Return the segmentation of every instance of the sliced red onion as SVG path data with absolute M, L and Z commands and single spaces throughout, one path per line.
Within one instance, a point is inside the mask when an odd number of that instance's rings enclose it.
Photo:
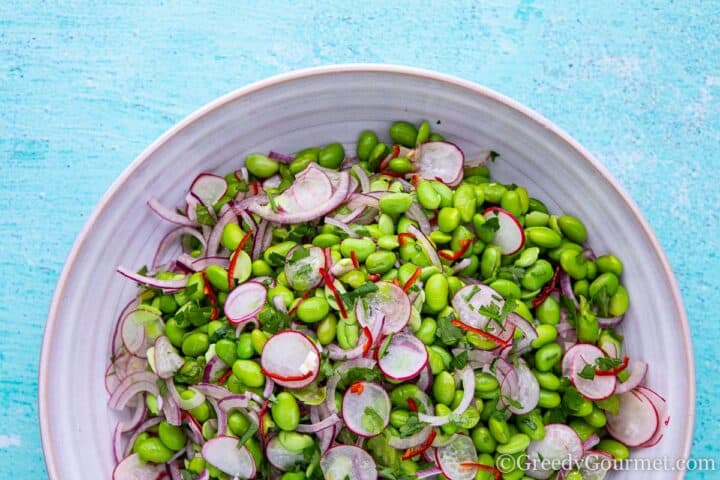
M 518 329 L 523 333 L 523 338 L 518 341 L 515 346 L 516 352 L 521 355 L 530 349 L 533 341 L 538 338 L 538 334 L 534 325 L 524 318 L 515 312 L 511 312 L 508 316 L 507 321 L 512 323 Z
M 249 180 L 249 173 L 246 167 L 243 166 L 236 171 L 235 170 L 234 175 L 238 181 L 243 182 L 248 182 Z
M 204 257 L 193 259 L 190 266 L 191 270 L 196 271 L 202 271 L 206 270 L 210 266 L 219 266 L 226 269 L 229 267 L 229 258 L 224 256 L 212 256 L 208 257 Z
M 406 212 L 406 217 L 417 222 L 418 222 L 419 229 L 424 233 L 422 234 L 428 235 L 431 233 L 432 229 L 430 222 L 427 216 L 423 210 L 418 203 L 414 201 Z
M 275 384 L 274 380 L 271 378 L 267 378 L 266 381 L 265 387 L 263 391 L 263 395 L 262 395 L 265 399 L 270 398 L 273 392 Z
M 256 467 L 253 457 L 245 446 L 238 447 L 238 442 L 236 438 L 227 436 L 218 436 L 204 443 L 202 450 L 202 455 L 205 460 L 216 468 L 232 477 L 249 478 L 254 478 L 256 471 Z
M 597 259 L 592 249 L 588 247 L 583 250 L 582 253 L 583 258 L 590 261 L 594 261 Z
M 162 410 L 165 416 L 166 420 L 170 425 L 179 426 L 182 424 L 181 412 L 178 404 L 171 397 L 164 400 Z
M 340 375 L 346 372 L 350 369 L 355 368 L 360 368 L 371 369 L 375 367 L 377 363 L 374 359 L 365 357 L 359 358 L 350 360 L 343 362 L 339 362 L 335 367 L 336 373 Z
M 146 357 L 147 341 L 146 331 L 144 326 L 135 320 L 137 315 L 142 315 L 144 311 L 136 309 L 125 317 L 121 329 L 122 342 L 126 350 L 130 353 L 139 357 L 144 358 Z
M 421 372 L 419 376 L 416 384 L 419 389 L 426 392 L 428 391 L 432 383 L 432 377 L 429 365 L 426 366 Z
M 370 190 L 370 181 L 367 173 L 361 166 L 357 165 L 352 165 L 351 170 L 356 176 L 360 184 L 361 192 L 366 192 Z
M 122 444 L 122 435 L 123 433 L 121 429 L 121 424 L 117 424 L 113 432 L 112 445 L 113 451 L 113 455 L 115 458 L 116 463 L 120 463 L 123 459 Z
M 119 356 L 122 343 L 121 333 L 121 326 L 124 321 L 125 317 L 137 303 L 137 298 L 132 298 L 123 308 L 117 318 L 112 339 L 112 343 L 111 352 L 114 357 Z
M 428 258 L 429 261 L 439 269 L 442 271 L 443 267 L 439 257 L 433 245 L 429 239 L 419 230 L 413 225 L 410 225 L 407 230 L 409 234 L 410 233 L 414 235 L 417 242 Z
M 220 400 L 233 395 L 229 390 L 224 387 L 218 385 L 207 383 L 200 383 L 193 386 L 193 388 L 200 392 L 208 397 L 213 398 Z
M 268 155 L 269 158 L 276 160 L 279 162 L 287 164 L 292 162 L 294 160 L 294 156 L 281 153 L 274 151 L 270 151 Z
M 129 456 L 132 451 L 133 445 L 138 436 L 146 431 L 151 428 L 159 424 L 164 419 L 161 417 L 154 417 L 147 420 L 138 427 L 132 434 L 129 439 L 125 449 L 125 456 Z
M 329 354 L 329 358 L 333 360 L 349 360 L 356 359 L 362 356 L 367 346 L 367 342 L 373 343 L 375 337 L 365 338 L 364 334 L 363 336 L 359 338 L 355 347 L 350 350 L 345 350 L 335 344 L 328 344 L 327 349 Z
M 616 317 L 597 317 L 598 323 L 601 328 L 609 328 L 614 327 L 620 324 L 625 316 L 618 316 Z
M 181 289 L 185 287 L 187 283 L 188 277 L 177 279 L 163 280 L 141 275 L 121 266 L 117 268 L 117 272 L 139 284 L 148 286 L 152 288 L 165 289 Z
M 227 411 L 219 406 L 218 400 L 211 398 L 207 398 L 207 402 L 211 405 L 216 414 L 217 422 L 217 435 L 220 436 L 225 435 L 227 431 L 228 425 L 227 423 L 228 419 Z
M 172 377 L 172 375 L 184 365 L 184 360 L 178 354 L 168 338 L 164 335 L 159 337 L 155 342 L 154 351 L 154 357 L 155 371 L 160 378 L 167 379 Z
M 628 370 L 630 375 L 626 381 L 616 383 L 615 394 L 622 394 L 632 390 L 641 384 L 648 371 L 649 366 L 646 362 L 636 361 L 631 364 Z
M 236 395 L 232 394 L 221 399 L 218 404 L 219 408 L 220 408 L 226 412 L 229 412 L 234 409 L 244 409 L 249 407 L 251 400 L 254 400 L 247 394 L 238 394 Z
M 282 182 L 282 178 L 277 174 L 276 174 L 266 179 L 262 182 L 262 187 L 265 192 L 269 190 L 278 188 Z
M 236 329 L 236 337 L 239 337 L 240 335 L 247 326 L 252 325 L 255 327 L 253 328 L 259 328 L 259 322 L 256 317 L 255 319 L 254 317 L 243 321 L 237 324 Z
M 431 468 L 426 469 L 416 472 L 416 475 L 415 473 L 416 478 L 421 479 L 431 477 L 438 475 L 442 473 L 441 469 L 437 467 L 433 467 Z
M 164 206 L 155 198 L 151 198 L 147 203 L 151 210 L 161 218 L 167 221 L 178 225 L 185 226 L 196 227 L 197 223 L 185 216 L 180 214 L 175 211 Z
M 225 371 L 230 367 L 217 356 L 213 356 L 207 363 L 204 370 L 203 375 L 203 382 L 208 383 L 216 381 L 222 374 Z
M 184 236 L 191 236 L 197 239 L 200 243 L 202 245 L 201 256 L 204 256 L 207 244 L 205 237 L 194 228 L 186 226 L 180 226 L 168 232 L 163 238 L 159 244 L 152 262 L 152 268 L 155 269 L 163 264 L 162 258 L 170 247 L 181 238 Z M 185 285 L 183 285 L 174 288 L 181 288 Z
M 166 466 L 167 472 L 169 475 L 171 480 L 182 480 L 179 463 L 178 461 L 181 456 L 185 454 L 184 450 L 180 449 L 168 463 Z
M 465 157 L 464 162 L 464 167 L 469 168 L 481 166 L 486 165 L 493 158 L 498 155 L 496 153 L 490 150 L 480 152 L 476 155 L 470 158 Z
M 349 237 L 354 238 L 360 238 L 360 235 L 355 232 L 349 225 L 336 219 L 332 217 L 326 216 L 324 220 L 326 224 L 334 226 L 338 228 L 348 235 Z
M 132 415 L 128 420 L 123 422 L 119 422 L 117 426 L 121 433 L 132 431 L 139 427 L 145 419 L 147 413 L 147 409 L 145 400 L 144 396 L 138 400 Z
M 265 304 L 267 297 L 267 288 L 263 285 L 255 281 L 250 281 L 236 287 L 228 296 L 224 305 L 224 312 L 231 324 L 236 325 L 248 319 L 256 316 Z
M 202 445 L 205 441 L 204 436 L 203 438 L 202 430 L 200 425 L 194 417 L 190 416 L 186 416 L 185 418 L 192 437 L 192 441 L 196 444 Z
M 130 375 L 122 381 L 116 390 L 112 394 L 108 403 L 109 407 L 115 410 L 123 410 L 129 401 L 139 393 L 146 392 L 153 394 L 155 396 L 159 396 L 159 390 L 156 382 L 158 378 L 153 372 L 138 372 Z
M 115 468 L 113 472 L 113 480 L 156 480 L 162 476 L 165 472 L 165 466 L 161 464 L 148 463 L 141 461 L 138 453 L 134 453 L 121 461 Z
M 439 426 L 447 424 L 453 418 L 463 414 L 470 405 L 474 397 L 475 387 L 475 374 L 471 368 L 465 368 L 462 372 L 463 396 L 461 401 L 456 409 L 448 415 L 441 416 L 437 416 L 420 413 L 417 418 L 422 422 L 426 422 L 433 426 Z
M 235 212 L 232 208 L 228 207 L 221 215 L 215 225 L 214 225 L 207 242 L 206 255 L 211 256 L 216 255 L 217 252 L 220 245 L 221 238 L 225 227 L 229 224 L 238 224 L 237 216 Z
M 433 426 L 429 425 L 418 432 L 409 436 L 405 437 L 390 436 L 388 440 L 388 445 L 393 448 L 400 450 L 404 450 L 417 447 L 424 444 L 430 436 L 433 430 Z
M 259 223 L 253 239 L 253 246 L 251 254 L 251 259 L 256 260 L 260 258 L 265 249 L 263 244 L 266 232 L 270 223 L 263 219 Z
M 453 272 L 458 273 L 472 264 L 472 259 L 468 258 L 465 258 L 458 262 L 453 265 L 452 268 Z
M 579 304 L 577 300 L 572 289 L 571 280 L 568 274 L 561 270 L 560 277 L 559 281 L 561 290 L 564 295 L 573 302 L 576 308 Z
M 338 414 L 335 399 L 335 394 L 338 383 L 341 377 L 337 374 L 336 374 L 328 378 L 327 384 L 327 388 L 326 399 L 324 405 L 330 414 Z
M 586 451 L 590 450 L 599 443 L 600 439 L 597 434 L 593 434 L 583 442 L 583 450 Z
M 333 426 L 341 421 L 341 420 L 337 414 L 333 413 L 324 419 L 316 423 L 308 424 L 310 425 L 302 424 L 298 425 L 295 431 L 302 433 L 315 433 Z
M 477 369 L 482 368 L 492 363 L 497 357 L 497 353 L 490 351 L 472 349 L 472 350 L 467 351 L 468 355 L 468 361 L 470 365 L 473 369 Z M 462 351 L 461 349 L 457 349 L 453 350 L 455 356 Z

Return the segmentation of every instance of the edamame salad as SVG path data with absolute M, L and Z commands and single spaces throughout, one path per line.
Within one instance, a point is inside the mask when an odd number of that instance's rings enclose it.
M 629 294 L 622 282 L 623 262 L 611 253 L 595 254 L 583 220 L 563 212 L 552 212 L 521 185 L 500 183 L 491 176 L 492 164 L 503 160 L 497 151 L 465 152 L 423 123 L 397 121 L 385 132 L 361 131 L 353 153 L 337 142 L 288 154 L 275 152 L 250 154 L 225 176 L 202 172 L 192 183 L 181 207 L 153 197 L 147 203 L 167 232 L 146 266 L 118 267 L 118 273 L 139 285 L 137 293 L 120 314 L 112 340 L 112 353 L 106 376 L 110 407 L 122 413 L 113 435 L 114 480 L 303 479 L 351 480 L 437 478 L 454 480 L 603 479 L 612 467 L 612 460 L 628 458 L 629 448 L 653 446 L 660 441 L 669 419 L 664 398 L 643 384 L 649 365 L 623 351 L 623 337 L 617 330 L 630 306 Z

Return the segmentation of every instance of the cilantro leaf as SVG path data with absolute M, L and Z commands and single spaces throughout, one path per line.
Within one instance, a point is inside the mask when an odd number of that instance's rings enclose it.
M 606 318 L 609 314 L 609 310 L 610 296 L 607 291 L 607 289 L 604 285 L 591 299 L 593 304 L 596 308 L 599 315 Z
M 595 362 L 598 369 L 604 371 L 608 371 L 616 368 L 623 364 L 623 360 L 619 358 L 607 357 L 598 357 Z
M 285 257 L 284 257 L 276 252 L 271 252 L 268 257 L 268 260 L 271 265 L 271 266 L 276 267 L 283 265 L 285 262 Z
M 363 297 L 369 294 L 378 290 L 378 286 L 372 282 L 366 282 L 354 290 L 346 293 L 341 294 L 341 298 L 343 302 L 347 305 L 353 305 L 356 299 Z
M 447 315 L 439 318 L 437 324 L 436 335 L 444 345 L 453 345 L 463 337 L 464 333 L 462 329 L 452 324 L 452 320 L 455 318 L 453 312 Z
M 466 366 L 468 359 L 468 351 L 462 351 L 462 352 L 452 357 L 450 364 L 451 368 L 458 370 L 463 368 Z
M 505 403 L 517 409 L 522 409 L 523 405 L 519 402 L 506 395 L 501 395 L 501 397 Z
M 378 370 L 369 368 L 355 367 L 356 368 L 351 368 L 341 374 L 341 384 L 343 388 L 353 384 L 359 381 L 380 382 L 383 380 L 383 375 Z
M 420 431 L 428 425 L 428 424 L 424 422 L 420 422 L 417 413 L 411 412 L 408 417 L 407 422 L 398 429 L 401 436 L 406 437 L 414 434 Z
M 384 419 L 380 416 L 376 410 L 370 407 L 366 407 L 361 418 L 361 424 L 365 430 L 371 433 L 380 433 L 384 428 Z
M 258 432 L 258 425 L 253 422 L 249 422 L 249 427 L 247 431 L 240 437 L 237 444 L 237 448 L 240 448 L 244 446 L 246 442 Z
M 587 364 L 579 371 L 578 375 L 582 378 L 589 380 L 593 380 L 595 377 L 595 369 L 591 364 Z
M 563 403 L 571 413 L 576 411 L 585 404 L 585 398 L 580 394 L 576 388 L 570 386 L 565 392 L 563 396 Z
M 294 250 L 292 255 L 289 261 L 290 264 L 295 263 L 301 260 L 310 256 L 310 252 L 309 249 L 308 249 L 303 246 L 299 246 Z
M 177 323 L 178 327 L 185 329 L 192 326 L 197 327 L 207 324 L 210 320 L 210 317 L 212 313 L 212 307 L 202 307 L 194 302 L 189 302 L 179 309 L 174 318 Z
M 197 222 L 202 225 L 215 226 L 216 220 L 205 205 L 199 203 L 196 207 L 196 214 Z
M 290 327 L 292 321 L 289 315 L 272 307 L 268 306 L 262 310 L 258 316 L 263 329 L 264 330 L 270 333 L 277 333 Z
M 521 267 L 511 265 L 509 266 L 500 267 L 497 273 L 497 277 L 500 278 L 510 280 L 516 283 L 519 283 L 525 275 L 525 269 Z
M 186 470 L 180 470 L 181 480 L 195 480 L 200 475 Z

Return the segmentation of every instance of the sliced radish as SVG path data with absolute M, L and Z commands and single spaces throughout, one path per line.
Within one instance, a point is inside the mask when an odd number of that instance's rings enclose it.
M 295 465 L 304 461 L 304 456 L 302 452 L 296 453 L 291 452 L 284 447 L 277 436 L 271 439 L 268 443 L 265 451 L 268 461 L 274 466 L 282 471 L 286 471 Z
M 379 435 L 387 427 L 390 418 L 391 406 L 390 398 L 384 388 L 374 383 L 361 381 L 350 386 L 346 391 L 343 397 L 342 408 L 343 419 L 348 429 L 362 437 L 373 437 Z
M 581 377 L 580 373 L 586 365 L 591 365 L 594 370 L 597 358 L 604 358 L 605 354 L 602 350 L 595 346 L 590 344 L 577 344 L 568 351 L 565 356 L 571 358 L 568 360 L 563 359 L 563 374 L 568 376 L 578 392 L 586 398 L 593 401 L 606 399 L 614 393 L 616 384 L 616 376 L 611 376 L 595 375 L 592 380 Z
M 474 329 L 486 332 L 503 343 L 511 341 L 513 337 L 515 326 L 506 318 L 502 325 L 500 325 L 486 316 L 478 312 L 481 307 L 496 309 L 499 311 L 504 307 L 505 301 L 501 295 L 493 289 L 483 284 L 477 284 L 475 285 L 468 285 L 460 289 L 455 295 L 452 300 L 452 304 L 458 314 L 460 322 Z
M 499 228 L 495 233 L 493 240 L 494 244 L 500 246 L 504 255 L 511 255 L 519 251 L 523 246 L 525 242 L 525 233 L 523 228 L 517 219 L 509 212 L 499 207 L 492 207 L 485 210 L 483 214 L 486 219 L 498 218 Z
M 356 315 L 362 327 L 369 327 L 372 331 L 374 326 L 366 323 L 372 321 L 381 321 L 384 317 L 384 324 L 381 333 L 385 335 L 398 332 L 406 326 L 411 316 L 411 305 L 407 294 L 398 286 L 388 282 L 381 281 L 376 283 L 378 290 L 366 295 L 362 300 L 357 302 L 356 307 Z M 366 313 L 358 313 L 358 309 L 365 309 L 365 305 L 367 305 Z M 360 319 L 364 319 L 363 323 Z
M 631 364 L 628 368 L 629 376 L 626 381 L 622 382 L 617 381 L 615 391 L 616 394 L 620 394 L 625 393 L 639 386 L 643 380 L 648 371 L 649 366 L 646 362 L 636 361 Z
M 125 318 L 121 327 L 121 334 L 125 348 L 129 352 L 144 359 L 147 353 L 145 353 L 150 341 L 154 340 L 155 335 L 152 336 L 148 335 L 148 328 L 152 331 L 160 331 L 159 327 L 162 323 L 162 318 L 159 313 L 150 307 L 140 306 L 128 314 Z
M 205 460 L 212 465 L 223 472 L 231 476 L 243 478 L 253 478 L 256 473 L 256 467 L 253 457 L 245 446 L 238 448 L 238 439 L 230 436 L 219 436 L 207 441 L 202 448 L 202 455 Z
M 435 456 L 436 462 L 443 474 L 450 480 L 474 480 L 478 470 L 477 467 L 469 466 L 467 464 L 477 464 L 478 458 L 476 450 L 472 440 L 467 435 L 455 434 L 447 445 L 436 449 Z
M 383 374 L 392 380 L 401 381 L 409 380 L 418 376 L 425 367 L 428 361 L 428 354 L 426 346 L 414 335 L 406 333 L 400 333 L 393 336 L 388 345 L 384 355 L 378 361 L 378 365 Z
M 261 364 L 264 371 L 278 384 L 284 387 L 293 389 L 302 388 L 312 383 L 319 373 L 320 359 L 320 354 L 315 344 L 305 335 L 296 331 L 285 331 L 274 335 L 268 340 L 263 349 L 261 357 Z
M 284 270 L 287 280 L 292 288 L 299 292 L 304 292 L 318 286 L 322 281 L 322 276 L 319 269 L 325 267 L 326 263 L 323 249 L 318 247 L 305 247 L 298 245 L 290 250 L 287 255 Z M 299 254 L 305 252 L 304 256 Z
M 652 440 L 661 422 L 659 415 L 654 405 L 646 395 L 633 391 L 619 395 L 620 403 L 618 415 L 607 412 L 607 430 L 613 437 L 631 447 L 636 447 Z
M 154 347 L 154 362 L 155 366 L 154 370 L 158 375 L 160 377 L 166 379 L 171 378 L 175 372 L 181 368 L 184 364 L 183 358 L 179 356 L 175 348 L 167 337 L 163 335 L 156 340 Z
M 418 148 L 414 161 L 417 173 L 422 177 L 429 180 L 438 180 L 451 186 L 456 186 L 462 179 L 464 159 L 464 155 L 461 149 L 456 145 L 448 142 L 438 141 L 424 143 Z
M 566 425 L 560 424 L 545 425 L 545 437 L 538 441 L 532 441 L 527 450 L 527 457 L 530 464 L 539 467 L 526 471 L 526 474 L 536 479 L 548 479 L 554 471 L 551 467 L 558 467 L 572 465 L 582 457 L 583 451 L 582 442 L 574 430 Z
M 345 480 L 348 478 L 355 480 L 376 480 L 378 476 L 377 468 L 375 462 L 370 454 L 358 447 L 349 445 L 339 445 L 327 450 L 320 462 L 320 467 L 324 475 L 325 480 Z
M 580 466 L 579 470 L 583 480 L 604 480 L 608 472 L 612 469 L 614 460 L 613 457 L 605 452 L 589 450 L 584 454 L 580 461 Z
M 665 430 L 669 424 L 670 420 L 667 403 L 665 399 L 653 390 L 643 386 L 640 386 L 635 389 L 636 392 L 646 396 L 653 404 L 659 415 L 659 419 L 660 421 L 657 429 L 652 438 L 640 445 L 642 447 L 650 447 L 656 445 L 662 439 Z
M 203 173 L 196 177 L 190 188 L 190 192 L 196 196 L 206 207 L 210 208 L 222 198 L 227 191 L 227 181 L 222 177 L 213 174 Z
M 165 465 L 150 463 L 146 463 L 141 461 L 138 454 L 134 453 L 121 461 L 115 468 L 113 472 L 113 480 L 156 480 L 161 474 L 165 472 Z
M 230 292 L 225 302 L 224 309 L 225 314 L 231 324 L 236 325 L 248 319 L 256 316 L 265 304 L 267 299 L 267 288 L 259 282 L 251 281 L 240 285 Z
M 538 403 L 540 395 L 540 388 L 536 378 L 526 364 L 521 358 L 513 370 L 514 373 L 510 373 L 506 375 L 501 387 L 502 395 L 514 401 L 508 403 L 508 408 L 512 413 L 520 415 L 528 413 L 536 407 Z

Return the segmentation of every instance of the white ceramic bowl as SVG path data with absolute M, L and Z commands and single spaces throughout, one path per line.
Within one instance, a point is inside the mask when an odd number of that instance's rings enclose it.
M 42 350 L 39 383 L 39 411 L 43 445 L 50 479 L 110 479 L 113 465 L 110 440 L 116 416 L 108 409 L 103 380 L 112 328 L 122 304 L 134 294 L 135 286 L 114 272 L 118 264 L 137 268 L 147 262 L 164 232 L 169 228 L 144 206 L 150 194 L 161 198 L 168 205 L 180 204 L 190 181 L 200 171 L 224 172 L 238 168 L 247 153 L 272 149 L 291 152 L 305 146 L 339 139 L 352 152 L 358 131 L 367 127 L 385 133 L 391 120 L 426 120 L 469 154 L 491 147 L 503 155 L 492 167 L 493 175 L 501 181 L 523 184 L 554 211 L 564 211 L 582 218 L 588 227 L 590 245 L 598 252 L 612 251 L 625 261 L 623 280 L 631 294 L 632 306 L 623 326 L 630 356 L 650 362 L 649 384 L 668 398 L 672 421 L 660 445 L 634 454 L 643 457 L 686 457 L 690 451 L 695 405 L 694 367 L 688 324 L 674 276 L 658 242 L 633 201 L 601 165 L 573 139 L 538 114 L 493 91 L 453 77 L 410 68 L 379 65 L 348 65 L 317 68 L 282 75 L 239 89 L 198 110 L 155 141 L 128 168 L 105 195 L 77 239 L 60 278 L 50 310 Z M 682 478 L 678 472 L 636 473 L 616 473 L 613 478 Z

